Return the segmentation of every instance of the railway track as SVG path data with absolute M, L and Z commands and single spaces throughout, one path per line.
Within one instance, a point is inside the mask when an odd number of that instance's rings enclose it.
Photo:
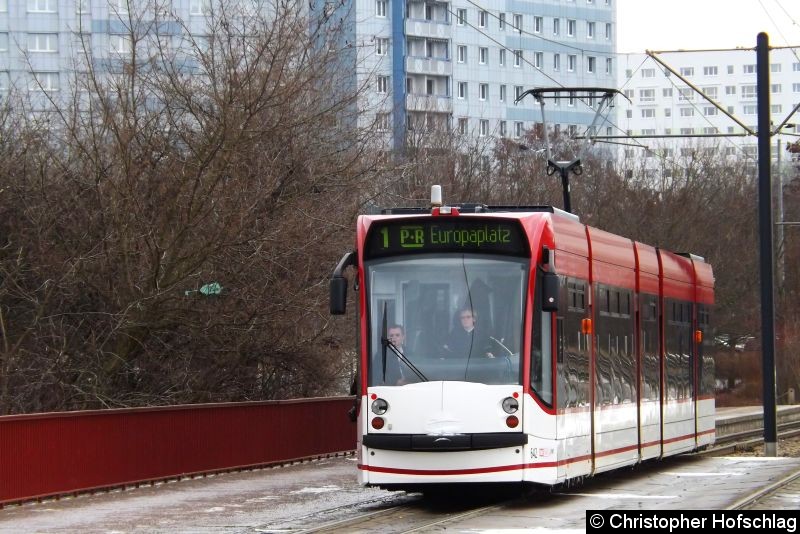
M 422 495 L 410 494 L 406 502 L 354 516 L 291 531 L 299 534 L 326 533 L 330 534 L 343 533 L 353 534 L 379 531 L 384 533 L 403 534 L 443 529 L 449 524 L 513 506 L 515 502 L 523 499 L 518 495 L 487 504 L 485 499 L 466 505 L 457 505 L 450 501 L 426 500 Z M 732 504 L 728 509 L 753 509 L 757 507 L 779 507 L 782 502 L 800 498 L 800 470 L 768 487 L 760 489 Z M 764 430 L 755 428 L 750 430 L 724 434 L 714 447 L 700 453 L 704 455 L 723 456 L 732 451 L 751 447 L 764 441 L 759 438 Z M 800 435 L 800 421 L 790 421 L 779 425 L 779 438 L 783 439 Z M 551 492 L 545 489 L 533 490 L 538 503 L 544 503 L 564 497 L 558 488 Z M 659 469 L 658 464 L 648 462 L 642 468 Z M 266 529 L 260 532 L 278 532 Z

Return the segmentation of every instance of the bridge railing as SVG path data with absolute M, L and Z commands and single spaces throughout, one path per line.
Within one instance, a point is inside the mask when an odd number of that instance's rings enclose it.
M 356 441 L 355 426 L 346 415 L 352 404 L 351 396 L 283 401 L 191 405 L 6 416 L 0 417 L 0 505 L 8 503 L 204 473 L 254 467 L 354 450 Z

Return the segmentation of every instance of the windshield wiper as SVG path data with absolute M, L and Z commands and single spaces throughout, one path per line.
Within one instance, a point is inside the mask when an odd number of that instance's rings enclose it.
M 382 363 L 383 383 L 386 379 L 387 353 L 387 348 L 391 348 L 392 351 L 400 361 L 407 365 L 410 370 L 415 373 L 420 380 L 425 382 L 429 381 L 425 375 L 396 347 L 388 341 L 387 324 L 386 302 L 384 302 L 381 333 L 382 357 Z

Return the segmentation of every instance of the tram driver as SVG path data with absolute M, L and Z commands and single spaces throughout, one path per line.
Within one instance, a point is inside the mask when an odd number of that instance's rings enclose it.
M 491 348 L 490 336 L 477 327 L 478 314 L 469 306 L 464 306 L 459 311 L 459 321 L 460 325 L 454 328 L 449 337 L 447 342 L 444 346 L 446 358 L 464 358 L 474 355 L 481 355 L 490 358 L 494 358 Z

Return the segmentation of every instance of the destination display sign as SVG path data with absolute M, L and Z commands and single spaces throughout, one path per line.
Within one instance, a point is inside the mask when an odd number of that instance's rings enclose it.
M 473 218 L 455 217 L 451 218 L 437 217 L 435 218 L 392 220 L 380 221 L 373 223 L 367 236 L 364 255 L 366 259 L 394 255 L 439 252 L 457 252 L 501 254 L 519 256 L 529 256 L 527 241 L 519 222 L 492 218 Z

